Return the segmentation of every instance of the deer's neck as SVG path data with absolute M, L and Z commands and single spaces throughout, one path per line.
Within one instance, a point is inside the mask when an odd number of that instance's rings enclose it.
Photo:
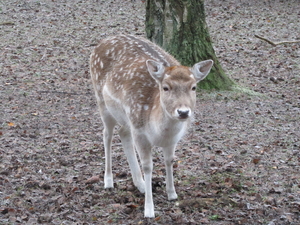
M 154 145 L 161 147 L 167 146 L 174 145 L 179 141 L 184 134 L 187 128 L 190 123 L 190 119 L 189 119 L 182 121 L 170 117 L 165 110 L 161 105 L 162 104 L 156 104 L 154 108 L 153 108 L 151 112 L 147 129 L 148 131 L 148 135 L 147 135 L 150 142 Z

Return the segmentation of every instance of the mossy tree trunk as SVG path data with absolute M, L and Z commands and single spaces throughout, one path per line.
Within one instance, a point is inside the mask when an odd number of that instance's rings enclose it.
M 200 88 L 205 89 L 227 90 L 231 88 L 234 83 L 229 77 L 227 77 L 218 60 L 215 54 L 212 44 L 205 19 L 204 2 L 203 0 L 147 0 L 146 7 L 146 32 L 148 39 L 163 47 L 167 51 L 171 54 L 184 65 L 191 66 L 196 63 L 203 60 L 210 59 L 214 60 L 214 65 L 209 76 L 206 79 L 199 83 Z

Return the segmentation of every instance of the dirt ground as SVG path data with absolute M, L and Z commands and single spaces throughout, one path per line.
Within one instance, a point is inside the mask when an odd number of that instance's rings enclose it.
M 102 138 L 102 126 L 97 109 L 88 70 L 89 53 L 101 38 L 120 33 L 144 35 L 144 2 L 128 0 L 73 0 L 1 0 L 0 5 L 0 224 L 205 224 L 266 224 L 271 225 L 300 224 L 300 121 L 300 43 L 292 43 L 273 46 L 255 37 L 254 33 L 274 41 L 300 40 L 300 5 L 298 0 L 251 1 L 241 0 L 206 0 L 207 21 L 218 57 L 228 75 L 240 85 L 262 94 L 258 96 L 228 92 L 200 92 L 193 124 L 186 136 L 178 145 L 174 167 L 176 189 L 179 197 L 177 201 L 167 202 L 164 179 L 164 167 L 160 150 L 153 151 L 154 164 L 153 185 L 156 219 L 143 219 L 144 196 L 133 186 L 128 166 L 117 134 L 113 141 L 115 186 L 114 190 L 103 190 L 104 156 Z

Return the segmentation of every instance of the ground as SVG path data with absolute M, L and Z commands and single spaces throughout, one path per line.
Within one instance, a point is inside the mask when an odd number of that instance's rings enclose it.
M 88 67 L 89 54 L 100 39 L 118 33 L 128 33 L 144 36 L 144 22 L 145 14 L 143 1 L 117 0 L 68 1 L 42 0 L 2 0 L 0 4 L 0 195 L 0 224 L 224 224 L 300 224 L 300 132 L 299 128 L 300 110 L 300 44 L 294 43 L 274 46 L 253 36 L 257 34 L 273 41 L 300 40 L 300 5 L 298 0 L 250 1 L 242 0 L 206 1 L 207 21 L 217 56 L 229 76 L 241 86 L 261 95 L 250 95 L 240 92 L 199 92 L 194 122 L 186 136 L 178 145 L 174 167 L 176 189 L 179 197 L 177 201 L 167 201 L 165 189 L 162 155 L 159 149 L 153 151 L 154 162 L 153 185 L 156 219 L 143 219 L 143 207 L 144 197 L 133 185 L 118 135 L 113 139 L 115 187 L 112 191 L 103 189 L 104 156 L 102 138 L 102 126 L 95 102 Z

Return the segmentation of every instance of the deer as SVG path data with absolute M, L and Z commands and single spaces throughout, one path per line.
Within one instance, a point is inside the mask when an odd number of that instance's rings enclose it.
M 172 56 L 160 47 L 145 38 L 132 35 L 119 34 L 101 40 L 91 53 L 90 60 L 90 74 L 103 126 L 103 138 L 105 157 L 104 188 L 113 188 L 114 184 L 112 170 L 112 154 L 111 150 L 114 126 L 120 125 L 118 131 L 131 173 L 133 182 L 140 192 L 145 193 L 144 210 L 144 217 L 151 218 L 155 217 L 152 189 L 152 174 L 153 170 L 152 151 L 154 146 L 161 147 L 163 154 L 166 171 L 166 189 L 168 200 L 174 200 L 178 197 L 174 187 L 173 166 L 176 145 L 183 136 L 190 124 L 196 102 L 196 93 L 197 83 L 205 78 L 209 73 L 213 64 L 213 60 L 207 60 L 197 63 L 191 67 L 183 66 Z M 138 156 L 142 170 L 142 174 L 138 160 Z

